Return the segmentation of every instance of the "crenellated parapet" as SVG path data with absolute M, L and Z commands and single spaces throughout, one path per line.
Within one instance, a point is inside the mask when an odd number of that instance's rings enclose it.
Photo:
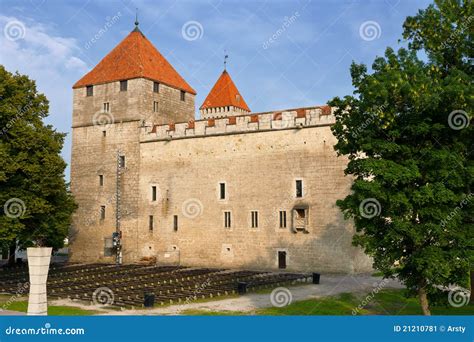
M 221 118 L 212 118 L 179 123 L 172 123 L 160 125 L 146 124 L 142 127 L 141 136 L 141 141 L 169 140 L 230 134 L 237 134 L 287 129 L 301 129 L 307 127 L 330 125 L 335 122 L 335 118 L 333 114 L 333 108 L 326 106 L 316 106 L 278 111 L 257 113 Z

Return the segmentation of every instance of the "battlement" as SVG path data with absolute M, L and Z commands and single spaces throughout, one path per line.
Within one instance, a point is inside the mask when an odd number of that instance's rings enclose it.
M 258 113 L 252 113 L 243 115 L 221 118 L 213 118 L 197 120 L 192 120 L 188 122 L 178 123 L 171 123 L 163 125 L 146 124 L 142 127 L 141 136 L 141 142 L 146 141 L 167 140 L 209 136 L 227 134 L 236 134 L 288 129 L 298 129 L 315 126 L 332 124 L 336 121 L 333 112 L 334 108 L 327 106 L 319 106 Z

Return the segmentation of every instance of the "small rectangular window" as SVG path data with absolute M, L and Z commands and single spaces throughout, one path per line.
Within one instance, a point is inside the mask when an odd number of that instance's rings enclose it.
M 105 206 L 103 205 L 101 206 L 100 207 L 100 219 L 103 220 L 105 219 Z
M 128 82 L 127 80 L 123 80 L 121 81 L 120 82 L 120 91 L 127 91 L 128 86 Z
M 119 156 L 119 167 L 124 168 L 125 166 L 125 156 Z
M 153 112 L 158 112 L 158 103 L 159 102 L 155 101 L 153 103 Z
M 279 214 L 279 224 L 280 228 L 286 228 L 287 226 L 287 224 L 286 211 L 280 211 Z
M 106 130 L 102 131 L 102 136 L 105 137 L 106 137 L 106 131 L 104 131 Z
M 149 215 L 149 231 L 153 231 L 154 225 L 154 219 L 153 215 Z
M 296 180 L 296 197 L 300 198 L 303 197 L 303 185 L 302 180 Z
M 158 82 L 154 82 L 153 85 L 153 90 L 155 93 L 159 93 L 160 84 Z
M 180 97 L 181 101 L 185 101 L 185 91 L 181 90 L 180 95 Z
M 226 198 L 226 184 L 224 183 L 219 183 L 220 189 L 219 199 L 220 198 L 222 200 Z
M 110 107 L 109 102 L 105 102 L 104 104 L 103 102 L 103 112 L 108 112 L 110 111 Z
M 86 87 L 86 96 L 93 96 L 93 86 L 91 85 L 87 86 Z
M 175 215 L 173 217 L 173 228 L 175 232 L 178 231 L 178 217 L 179 216 Z
M 251 227 L 254 228 L 258 228 L 258 212 L 256 211 L 252 211 L 251 214 Z
M 102 186 L 104 185 L 104 179 L 103 175 L 99 175 L 99 185 Z
M 229 211 L 225 211 L 224 214 L 224 227 L 227 228 L 231 228 L 231 212 Z
M 152 201 L 156 201 L 157 197 L 157 188 L 156 186 L 152 186 Z

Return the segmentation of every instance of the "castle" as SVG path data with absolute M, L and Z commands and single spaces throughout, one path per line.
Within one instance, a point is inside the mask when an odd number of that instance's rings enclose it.
M 73 110 L 71 180 L 71 190 L 78 204 L 70 234 L 70 262 L 115 262 L 113 232 L 120 231 L 120 257 L 124 263 L 136 262 L 145 257 L 156 257 L 157 263 L 212 267 L 349 273 L 371 271 L 371 260 L 359 249 L 351 245 L 354 228 L 351 222 L 344 219 L 335 203 L 350 191 L 351 179 L 343 175 L 347 160 L 337 156 L 333 148 L 336 140 L 329 128 L 336 121 L 329 105 L 255 113 L 251 111 L 228 72 L 224 70 L 200 108 L 201 119 L 195 120 L 195 91 L 177 72 L 144 35 L 136 25 L 135 29 L 96 66 L 73 86 Z

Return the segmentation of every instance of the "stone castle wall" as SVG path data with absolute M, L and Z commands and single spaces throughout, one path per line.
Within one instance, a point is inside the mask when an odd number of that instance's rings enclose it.
M 345 221 L 335 203 L 349 192 L 351 180 L 343 175 L 347 159 L 337 157 L 333 147 L 335 139 L 330 130 L 334 118 L 329 107 L 314 107 L 213 119 L 191 120 L 194 107 L 194 97 L 186 93 L 186 101 L 181 101 L 178 90 L 172 89 L 167 93 L 161 84 L 160 94 L 154 94 L 151 80 L 129 80 L 128 95 L 118 91 L 119 83 L 95 86 L 93 98 L 85 96 L 85 88 L 74 89 L 73 140 L 71 171 L 71 189 L 79 205 L 71 233 L 71 261 L 91 262 L 100 261 L 114 262 L 113 256 L 104 256 L 104 239 L 109 238 L 115 229 L 116 169 L 117 151 L 126 158 L 120 189 L 122 194 L 121 202 L 124 262 L 134 262 L 145 256 L 156 256 L 159 263 L 238 268 L 278 269 L 277 258 L 279 250 L 287 252 L 287 271 L 358 272 L 370 270 L 370 260 L 358 249 L 350 245 L 354 230 L 350 221 Z M 105 99 L 110 101 L 114 121 L 104 126 L 94 124 L 92 117 L 101 107 Z M 293 227 L 295 208 L 307 208 L 307 230 L 298 231 Z M 303 197 L 295 198 L 295 180 L 303 181 Z M 259 223 L 257 228 L 251 228 L 251 211 L 258 211 Z M 286 211 L 287 227 L 279 228 L 279 211 Z M 225 183 L 228 197 L 223 200 L 219 199 L 219 183 Z M 148 109 L 158 100 L 161 115 L 149 114 Z M 232 227 L 224 228 L 224 214 L 231 212 Z M 100 220 L 100 206 L 106 206 L 105 219 Z M 152 200 L 152 186 L 157 188 L 157 200 Z M 104 178 L 104 185 L 99 185 L 99 175 Z M 150 216 L 153 216 L 153 229 L 150 231 Z M 175 215 L 178 223 L 175 231 Z
M 350 245 L 354 231 L 351 221 L 345 221 L 335 203 L 349 191 L 351 180 L 344 176 L 345 158 L 338 158 L 333 148 L 335 138 L 329 128 L 335 118 L 328 109 L 315 107 L 303 109 L 239 116 L 235 123 L 229 123 L 229 118 L 196 121 L 193 128 L 189 128 L 189 123 L 148 127 L 142 129 L 140 154 L 139 215 L 139 253 L 143 256 L 157 256 L 159 263 L 178 262 L 186 265 L 262 269 L 278 269 L 278 250 L 287 252 L 287 271 L 359 272 L 371 270 L 370 260 L 358 249 Z M 308 207 L 308 230 L 304 232 L 293 230 L 293 209 L 297 207 Z M 303 198 L 295 198 L 295 183 L 296 179 L 303 180 Z M 287 228 L 279 228 L 279 211 L 287 211 Z M 258 211 L 259 228 L 251 228 L 251 211 Z M 219 199 L 219 183 L 225 183 L 228 196 L 225 200 Z M 232 228 L 225 228 L 224 222 L 224 211 L 231 212 Z M 159 196 L 155 202 L 151 199 L 152 185 L 157 187 Z M 148 229 L 150 216 L 155 220 L 153 230 Z M 178 230 L 174 229 L 174 216 L 178 217 Z

